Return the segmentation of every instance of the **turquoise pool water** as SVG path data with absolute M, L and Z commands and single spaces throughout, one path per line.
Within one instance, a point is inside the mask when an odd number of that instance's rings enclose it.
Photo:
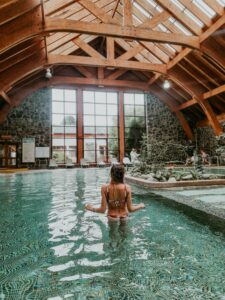
M 189 299 L 225 299 L 225 238 L 218 232 L 213 233 L 206 227 L 201 225 L 179 212 L 162 204 L 154 194 L 134 195 L 134 202 L 144 201 L 147 209 L 132 214 L 127 225 L 109 225 L 106 216 L 89 212 L 83 209 L 85 203 L 89 202 L 98 205 L 100 197 L 100 185 L 108 180 L 108 169 L 93 169 L 75 170 L 57 170 L 47 173 L 6 176 L 0 178 L 0 299 L 49 299 L 53 300 L 68 299 L 83 300 L 116 299 L 120 300 L 137 299 L 143 300 L 148 299 L 176 299 L 180 300 Z

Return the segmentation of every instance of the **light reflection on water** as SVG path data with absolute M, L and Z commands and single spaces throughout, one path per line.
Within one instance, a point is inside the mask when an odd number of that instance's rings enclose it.
M 86 170 L 58 170 L 48 173 L 0 177 L 0 266 L 0 299 L 132 299 L 223 299 L 225 292 L 225 239 L 218 233 L 214 234 L 207 228 L 193 221 L 179 212 L 156 201 L 158 196 L 148 195 L 134 195 L 134 201 L 145 203 L 146 209 L 131 215 L 129 221 L 120 224 L 115 222 L 109 223 L 105 215 L 97 214 L 84 210 L 84 204 L 88 202 L 98 205 L 100 201 L 100 186 L 108 180 L 109 169 L 90 169 Z

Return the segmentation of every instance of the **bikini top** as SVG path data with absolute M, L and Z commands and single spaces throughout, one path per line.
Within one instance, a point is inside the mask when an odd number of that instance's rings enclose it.
M 125 189 L 124 187 L 124 199 L 119 200 L 111 199 L 109 197 L 109 186 L 107 186 L 106 195 L 106 200 L 108 204 L 108 208 L 110 209 L 111 208 L 123 208 L 121 209 L 125 208 L 125 207 L 127 200 L 128 194 L 127 190 L 126 185 L 124 185 Z M 114 186 L 113 184 L 113 188 L 114 190 Z

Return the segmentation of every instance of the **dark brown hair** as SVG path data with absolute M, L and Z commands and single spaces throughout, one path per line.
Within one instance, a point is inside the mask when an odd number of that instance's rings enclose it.
M 110 174 L 111 176 L 112 181 L 116 183 L 124 183 L 124 179 L 125 169 L 123 165 L 113 165 L 111 168 Z

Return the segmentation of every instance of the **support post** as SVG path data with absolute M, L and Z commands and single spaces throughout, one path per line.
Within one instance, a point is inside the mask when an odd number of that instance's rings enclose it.
M 83 90 L 80 88 L 78 88 L 77 91 L 77 162 L 80 163 L 80 161 L 83 157 Z
M 124 137 L 125 139 L 124 130 L 124 94 L 121 90 L 119 93 L 119 160 L 121 164 L 122 162 L 124 157 L 125 151 L 125 144 Z

